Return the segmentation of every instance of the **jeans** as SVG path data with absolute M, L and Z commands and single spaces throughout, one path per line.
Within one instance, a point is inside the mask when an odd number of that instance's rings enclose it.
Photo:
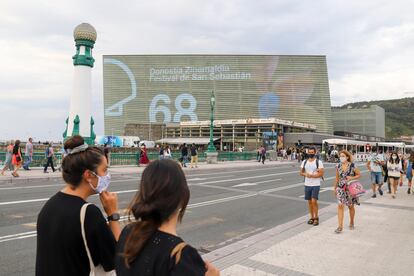
M 29 165 L 31 164 L 32 160 L 32 156 L 25 156 L 25 161 L 23 165 L 23 167 L 25 170 L 29 169 Z
M 47 162 L 44 167 L 44 172 L 46 172 L 49 165 L 51 166 L 53 173 L 55 170 L 53 162 L 53 157 L 48 157 L 47 160 Z

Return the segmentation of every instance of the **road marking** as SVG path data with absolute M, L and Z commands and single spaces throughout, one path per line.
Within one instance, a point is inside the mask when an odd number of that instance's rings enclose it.
M 263 183 L 272 182 L 279 181 L 282 179 L 274 179 L 270 180 L 262 181 L 258 182 L 254 182 L 250 183 L 250 182 L 240 184 L 232 186 L 233 187 L 240 187 L 251 186 L 255 186 Z
M 43 198 L 39 199 L 23 200 L 18 201 L 4 202 L 0 202 L 0 205 L 8 205 L 24 203 L 39 202 L 46 201 L 50 199 L 48 198 Z
M 22 189 L 26 189 L 39 188 L 50 187 L 63 186 L 65 185 L 63 182 L 62 184 L 58 184 L 44 185 L 28 186 L 14 187 L 0 188 L 0 190 L 11 190 Z
M 0 242 L 1 242 L 5 239 L 13 238 L 22 236 L 26 236 L 30 235 L 35 234 L 38 232 L 36 231 L 31 231 L 27 232 L 21 233 L 9 235 L 0 237 Z
M 252 194 L 247 194 L 236 196 L 229 197 L 213 200 L 198 203 L 190 204 L 189 204 L 187 208 L 190 209 L 194 208 L 207 206 L 231 201 L 243 198 L 251 197 L 257 195 L 257 193 L 250 193 Z M 29 231 L 31 232 L 27 232 L 0 237 L 0 243 L 15 240 L 28 238 L 37 236 L 36 231 Z M 128 220 L 128 216 L 122 216 L 120 220 L 120 221 L 124 221 Z
M 249 179 L 256 178 L 261 178 L 271 176 L 281 175 L 288 174 L 298 173 L 296 169 L 295 171 L 291 171 L 279 173 L 263 175 L 247 177 L 239 178 L 228 179 L 211 181 L 200 183 L 197 185 L 209 184 L 216 183 L 229 182 L 233 181 Z M 50 198 L 43 198 L 41 199 L 36 199 L 24 200 L 16 201 L 4 202 L 0 202 L 0 206 L 3 205 L 9 205 L 26 203 L 39 202 L 46 201 Z M 135 188 L 134 190 L 116 191 L 113 192 L 119 194 L 135 192 L 137 191 Z M 193 186 L 190 183 L 189 186 Z
M 278 173 L 262 175 L 254 176 L 239 178 L 228 179 L 211 181 L 200 183 L 199 182 L 197 186 L 201 186 L 205 184 L 210 184 L 228 182 L 236 181 L 240 180 L 253 179 L 262 178 L 272 176 L 276 176 L 290 174 L 298 174 L 297 170 L 294 171 L 290 171 Z M 9 205 L 26 203 L 39 202 L 46 201 L 50 198 L 43 198 L 41 199 L 36 199 L 24 200 L 16 201 L 4 202 L 0 202 L 0 206 L 5 205 Z M 134 190 L 115 191 L 113 192 L 119 194 L 136 192 L 137 191 L 135 188 Z M 297 186 L 287 185 L 289 186 L 285 186 L 277 188 L 274 191 L 284 190 L 283 187 L 287 187 L 288 190 L 291 187 L 295 187 Z M 326 180 L 336 178 L 334 177 L 324 179 Z M 189 184 L 190 187 L 193 184 Z M 123 180 L 118 180 L 121 181 L 125 181 Z M 294 184 L 292 185 L 296 185 L 298 184 Z
M 218 204 L 236 200 L 246 198 L 253 197 L 259 195 L 265 195 L 272 192 L 277 191 L 293 188 L 298 186 L 303 185 L 303 182 L 294 184 L 273 189 L 269 189 L 257 192 L 251 192 L 247 191 L 239 190 L 239 192 L 247 192 L 246 194 L 218 199 L 197 203 L 189 204 L 187 208 L 189 209 L 208 206 Z M 37 236 L 36 231 L 30 231 L 32 232 L 27 232 L 16 234 L 0 237 L 0 243 L 10 241 L 28 238 Z M 128 220 L 128 216 L 122 216 L 120 221 L 124 221 Z M 217 188 L 231 190 L 231 188 L 217 186 Z M 336 178 L 331 176 L 330 178 L 326 178 L 326 180 Z M 194 184 L 194 186 L 203 186 L 200 184 Z M 215 187 L 210 185 L 205 185 L 208 186 Z M 363 171 L 362 173 L 367 171 Z M 237 190 L 238 189 L 232 189 Z

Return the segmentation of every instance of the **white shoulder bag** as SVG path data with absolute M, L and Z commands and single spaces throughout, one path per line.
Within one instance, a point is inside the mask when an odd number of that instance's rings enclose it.
M 87 254 L 89 260 L 90 268 L 90 276 L 116 276 L 116 274 L 115 270 L 110 271 L 106 272 L 102 266 L 103 265 L 99 265 L 95 267 L 88 247 L 86 237 L 84 225 L 86 213 L 87 206 L 91 204 L 92 203 L 87 203 L 82 206 L 80 214 L 81 226 L 81 230 L 84 243 Z

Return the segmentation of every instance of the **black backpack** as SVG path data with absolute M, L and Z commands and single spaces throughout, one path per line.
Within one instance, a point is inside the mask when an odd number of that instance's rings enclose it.
M 319 157 L 317 154 L 316 159 L 316 167 L 318 171 L 319 168 Z M 305 170 L 306 162 L 307 164 L 308 159 L 305 159 L 303 167 L 303 170 Z M 324 177 L 322 175 L 321 179 L 324 181 Z M 305 180 L 305 177 L 304 178 Z

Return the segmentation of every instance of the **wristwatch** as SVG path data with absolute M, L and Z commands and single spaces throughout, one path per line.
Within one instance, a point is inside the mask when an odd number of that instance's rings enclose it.
M 120 214 L 118 213 L 113 213 L 113 214 L 107 217 L 108 222 L 111 221 L 116 221 L 120 220 Z

